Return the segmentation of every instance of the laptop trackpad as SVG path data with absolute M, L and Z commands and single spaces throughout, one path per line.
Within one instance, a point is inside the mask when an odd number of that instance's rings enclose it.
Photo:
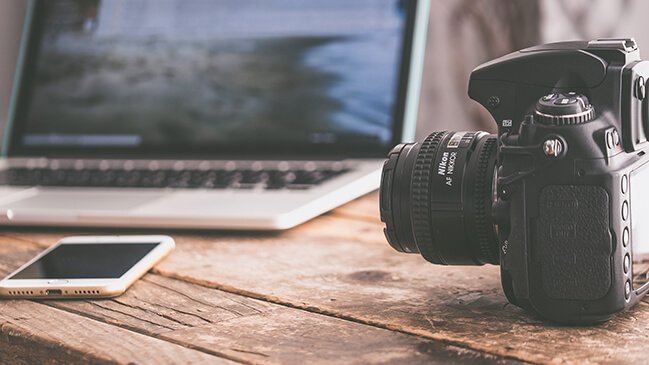
M 79 191 L 70 192 L 64 191 L 38 191 L 33 195 L 10 203 L 0 204 L 0 209 L 5 210 L 10 209 L 15 211 L 28 210 L 71 211 L 126 211 L 131 210 L 141 205 L 167 195 L 163 192 L 140 192 L 136 193 L 110 192 L 103 191 L 100 193 L 88 191 L 89 192 Z

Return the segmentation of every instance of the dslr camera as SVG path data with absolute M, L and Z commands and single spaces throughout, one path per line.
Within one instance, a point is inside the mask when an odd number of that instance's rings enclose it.
M 442 265 L 500 265 L 502 286 L 508 301 L 551 321 L 570 324 L 589 324 L 603 322 L 639 301 L 649 290 L 649 222 L 642 211 L 649 208 L 649 98 L 648 94 L 649 61 L 642 61 L 634 39 L 598 39 L 587 42 L 565 42 L 542 45 L 518 51 L 479 66 L 471 73 L 468 95 L 489 111 L 497 123 L 497 135 L 480 132 L 433 132 L 422 143 L 402 143 L 391 150 L 383 168 L 380 196 L 380 211 L 387 239 L 393 248 L 400 252 L 419 253 L 429 262 Z

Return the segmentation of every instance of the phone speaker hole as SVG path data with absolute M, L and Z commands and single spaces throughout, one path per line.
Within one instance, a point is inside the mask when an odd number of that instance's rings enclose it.
M 9 295 L 14 296 L 20 296 L 33 295 L 33 291 L 9 291 Z

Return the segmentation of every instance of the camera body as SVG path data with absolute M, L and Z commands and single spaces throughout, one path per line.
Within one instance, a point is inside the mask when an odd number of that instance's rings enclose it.
M 637 303 L 649 288 L 642 257 L 649 252 L 649 224 L 642 226 L 643 207 L 649 207 L 649 142 L 649 97 L 644 83 L 649 79 L 649 62 L 641 60 L 634 39 L 600 39 L 588 42 L 563 42 L 527 48 L 481 65 L 471 73 L 468 95 L 487 109 L 498 124 L 498 135 L 472 132 L 435 132 L 420 144 L 403 144 L 394 148 L 384 166 L 380 195 L 382 220 L 386 223 L 386 237 L 395 249 L 405 252 L 419 252 L 429 261 L 439 264 L 500 264 L 502 287 L 510 302 L 552 321 L 571 324 L 588 324 L 606 321 L 616 313 Z

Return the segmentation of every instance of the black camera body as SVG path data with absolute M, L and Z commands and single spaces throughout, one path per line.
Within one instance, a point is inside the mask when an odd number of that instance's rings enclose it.
M 552 321 L 573 324 L 586 324 L 606 321 L 616 313 L 637 303 L 649 289 L 645 257 L 649 257 L 649 223 L 643 228 L 643 207 L 649 207 L 649 142 L 649 98 L 645 84 L 649 77 L 649 62 L 641 60 L 634 39 L 601 39 L 588 42 L 567 42 L 543 45 L 522 50 L 481 65 L 471 73 L 468 95 L 487 109 L 499 125 L 497 136 L 481 132 L 434 132 L 423 143 L 401 144 L 393 149 L 384 165 L 380 195 L 382 220 L 386 223 L 385 234 L 393 248 L 403 252 L 419 252 L 430 262 L 438 264 L 500 264 L 503 290 L 510 302 Z

